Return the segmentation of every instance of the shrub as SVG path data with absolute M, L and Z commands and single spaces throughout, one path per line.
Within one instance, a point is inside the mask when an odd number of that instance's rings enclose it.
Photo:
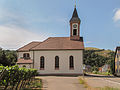
M 19 68 L 16 64 L 15 66 L 7 67 L 9 66 L 3 67 L 5 66 L 0 66 L 0 78 L 1 76 L 0 80 L 1 78 L 0 82 L 0 86 L 4 86 L 5 88 L 4 89 L 6 90 L 8 86 L 11 86 L 11 90 L 12 89 L 16 87 L 17 89 L 20 85 L 20 88 L 26 87 L 24 86 L 29 82 L 31 78 L 36 76 L 37 72 L 37 70 L 35 69 L 29 69 L 22 67 L 24 68 Z

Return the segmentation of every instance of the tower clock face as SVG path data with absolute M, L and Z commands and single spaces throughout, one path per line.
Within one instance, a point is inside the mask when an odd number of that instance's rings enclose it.
M 76 28 L 77 28 L 77 24 L 73 24 L 73 27 Z

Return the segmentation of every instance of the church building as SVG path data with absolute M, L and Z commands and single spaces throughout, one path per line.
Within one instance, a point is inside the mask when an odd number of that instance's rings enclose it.
M 22 47 L 17 50 L 18 58 L 17 64 L 21 67 L 32 68 L 37 69 L 40 75 L 82 75 L 83 73 L 83 54 L 84 48 L 83 37 L 80 37 L 80 25 L 81 21 L 78 15 L 76 7 L 75 6 L 74 11 L 72 17 L 70 20 L 70 36 L 68 37 L 50 37 L 42 42 L 32 42 Z

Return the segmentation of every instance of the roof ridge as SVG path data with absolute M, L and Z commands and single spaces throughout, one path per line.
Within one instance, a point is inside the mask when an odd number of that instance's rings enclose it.
M 18 51 L 23 48 L 27 46 L 28 45 L 29 45 L 35 41 L 33 41 L 29 43 L 18 49 L 15 51 Z
M 51 38 L 56 38 L 54 37 L 48 37 Z M 63 37 L 57 37 L 59 38 L 63 38 Z M 65 37 L 64 38 L 68 38 L 69 37 Z
M 23 48 L 28 45 L 32 43 L 31 41 L 30 43 L 29 43 L 18 49 L 16 50 L 18 51 L 22 48 Z
M 41 42 L 39 41 L 34 41 L 30 42 L 32 43 L 35 42 L 33 43 Z
M 33 49 L 44 42 L 51 38 L 50 36 L 49 38 L 48 38 L 34 47 L 29 50 L 32 50 Z
M 39 45 L 40 44 L 42 43 L 40 41 L 38 44 L 30 48 L 29 51 L 33 48 Z
M 71 37 L 50 37 L 48 38 L 42 42 L 40 43 L 35 47 L 34 47 L 31 49 L 32 51 L 37 50 L 64 50 L 62 49 L 66 50 L 64 49 L 69 50 L 69 49 L 72 50 L 76 50 L 76 49 L 80 50 L 78 49 L 83 50 L 84 48 L 83 40 L 77 41 L 72 40 L 68 39 Z

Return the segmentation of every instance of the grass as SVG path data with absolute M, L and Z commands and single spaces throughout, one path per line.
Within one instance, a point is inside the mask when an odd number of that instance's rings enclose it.
M 85 82 L 81 77 L 80 80 L 80 84 L 85 84 Z
M 116 88 L 110 87 L 107 86 L 102 88 L 103 87 L 97 87 L 95 88 L 88 85 L 85 79 L 86 78 L 80 77 L 79 80 L 80 84 L 83 84 L 85 89 L 86 87 L 87 89 L 88 90 L 120 90 L 120 89 Z
M 88 85 L 83 77 L 80 77 L 79 81 L 81 85 L 82 83 L 84 86 L 84 88 L 88 88 Z
M 107 54 L 111 52 L 111 50 L 106 50 L 97 48 L 91 47 L 86 47 L 85 50 L 95 50 L 95 53 L 105 57 L 109 57 L 109 54 Z
M 120 90 L 120 89 L 111 87 L 105 86 L 107 87 L 101 88 L 97 88 L 100 90 Z
M 38 78 L 36 78 L 30 83 L 29 83 L 27 87 L 29 88 L 22 89 L 25 90 L 41 90 L 42 86 L 42 80 Z
M 96 72 L 92 72 L 92 74 L 96 74 L 100 75 L 111 76 L 112 74 L 108 72 L 100 72 L 94 71 Z

